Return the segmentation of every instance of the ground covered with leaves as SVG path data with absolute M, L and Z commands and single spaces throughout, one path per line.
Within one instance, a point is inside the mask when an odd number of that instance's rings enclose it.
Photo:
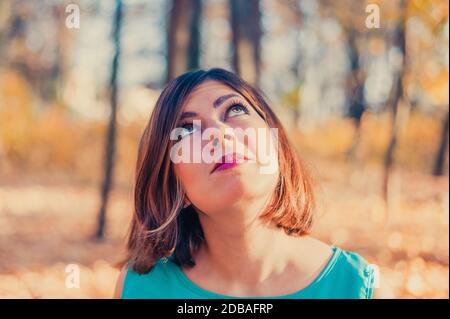
M 49 178 L 44 173 L 32 177 L 16 176 L 1 177 L 0 182 L 0 298 L 111 298 L 119 271 L 114 265 L 124 256 L 125 239 L 132 210 L 132 192 L 130 187 L 116 188 L 112 193 L 108 216 L 106 238 L 100 242 L 92 239 L 96 224 L 96 216 L 99 205 L 99 189 L 91 184 L 76 183 L 64 178 Z M 380 197 L 381 173 L 380 168 L 372 167 L 357 168 L 329 161 L 309 161 L 311 172 L 316 180 L 316 191 L 318 202 L 314 235 L 327 242 L 359 253 L 370 262 L 379 266 L 381 273 L 379 284 L 389 283 L 395 298 L 449 298 L 448 246 L 449 240 L 449 202 L 448 177 L 437 178 L 427 175 L 407 172 L 400 169 L 394 171 L 390 186 L 390 201 L 388 206 Z M 67 281 L 71 265 L 76 265 L 80 272 L 79 288 L 71 287 Z

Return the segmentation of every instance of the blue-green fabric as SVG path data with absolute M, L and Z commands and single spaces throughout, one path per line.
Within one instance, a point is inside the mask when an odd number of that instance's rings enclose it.
M 254 297 L 255 298 L 313 299 L 368 299 L 372 298 L 374 278 L 374 270 L 363 257 L 356 253 L 333 246 L 333 254 L 327 264 L 315 280 L 306 287 L 299 291 L 291 294 L 280 296 Z M 123 285 L 122 294 L 122 299 L 145 299 L 149 298 L 162 299 L 218 299 L 238 298 L 210 292 L 192 282 L 170 258 L 165 260 L 160 260 L 148 274 L 139 274 L 134 272 L 129 263 Z

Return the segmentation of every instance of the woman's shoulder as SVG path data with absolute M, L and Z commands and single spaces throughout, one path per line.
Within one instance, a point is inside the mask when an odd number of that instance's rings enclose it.
M 359 275 L 364 276 L 373 271 L 373 265 L 368 262 L 362 255 L 354 251 L 345 249 L 333 244 L 328 244 L 320 240 L 311 237 L 307 247 L 309 251 L 314 252 L 313 256 L 317 256 L 317 261 L 326 260 L 324 271 L 327 268 L 338 267 L 342 271 Z
M 115 299 L 121 299 L 122 295 L 122 292 L 125 279 L 128 269 L 128 265 L 126 264 L 124 265 L 123 265 L 120 271 L 118 278 L 116 282 L 115 289 L 113 297 Z
M 372 298 L 375 277 L 377 273 L 376 268 L 371 264 L 360 254 L 354 251 L 345 249 L 333 244 L 329 245 L 317 239 L 311 238 L 308 248 L 314 253 L 309 255 L 317 260 L 316 265 L 322 260 L 322 266 L 319 274 L 314 282 L 313 287 L 321 287 L 320 291 L 328 296 L 339 298 Z
M 377 267 L 370 263 L 359 253 L 351 250 L 347 250 L 334 245 L 336 257 L 333 274 L 333 281 L 337 284 L 341 283 L 351 291 L 355 292 L 358 298 L 372 298 L 374 285 L 377 274 Z
M 340 250 L 341 254 L 341 258 L 343 263 L 348 266 L 348 268 L 354 271 L 365 273 L 370 269 L 371 265 L 361 254 L 355 251 L 342 248 L 335 246 L 336 248 Z

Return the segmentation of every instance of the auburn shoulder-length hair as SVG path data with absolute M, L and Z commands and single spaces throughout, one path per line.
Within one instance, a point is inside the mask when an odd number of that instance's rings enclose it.
M 205 81 L 212 80 L 220 81 L 242 95 L 255 110 L 266 122 L 269 128 L 278 128 L 278 143 L 279 177 L 277 186 L 267 208 L 260 216 L 291 235 L 301 235 L 308 234 L 312 225 L 315 203 L 312 188 L 312 182 L 295 150 L 289 141 L 285 131 L 279 120 L 270 107 L 264 95 L 258 90 L 233 73 L 219 68 L 213 68 L 208 70 L 197 70 L 184 73 L 167 84 L 158 99 L 139 143 L 134 188 L 134 211 L 128 235 L 127 254 L 125 261 L 131 263 L 132 270 L 141 274 L 149 272 L 159 259 L 171 256 L 178 265 L 191 267 L 195 265 L 193 256 L 205 240 L 197 213 L 191 205 L 183 209 L 185 193 L 175 175 L 170 157 L 170 149 L 175 141 L 170 139 L 170 132 L 176 127 L 184 104 L 192 90 Z

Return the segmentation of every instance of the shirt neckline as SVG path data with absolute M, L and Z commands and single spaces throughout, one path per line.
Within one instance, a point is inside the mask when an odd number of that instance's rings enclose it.
M 299 297 L 307 291 L 318 285 L 321 281 L 331 270 L 335 264 L 337 259 L 342 251 L 339 247 L 332 245 L 331 248 L 333 252 L 331 256 L 324 267 L 313 281 L 305 287 L 295 292 L 289 294 L 270 296 L 265 296 L 247 297 L 224 295 L 213 292 L 201 287 L 188 278 L 179 265 L 175 265 L 175 274 L 177 278 L 185 287 L 193 292 L 200 297 L 209 298 L 236 299 L 260 298 L 264 299 L 291 298 Z

